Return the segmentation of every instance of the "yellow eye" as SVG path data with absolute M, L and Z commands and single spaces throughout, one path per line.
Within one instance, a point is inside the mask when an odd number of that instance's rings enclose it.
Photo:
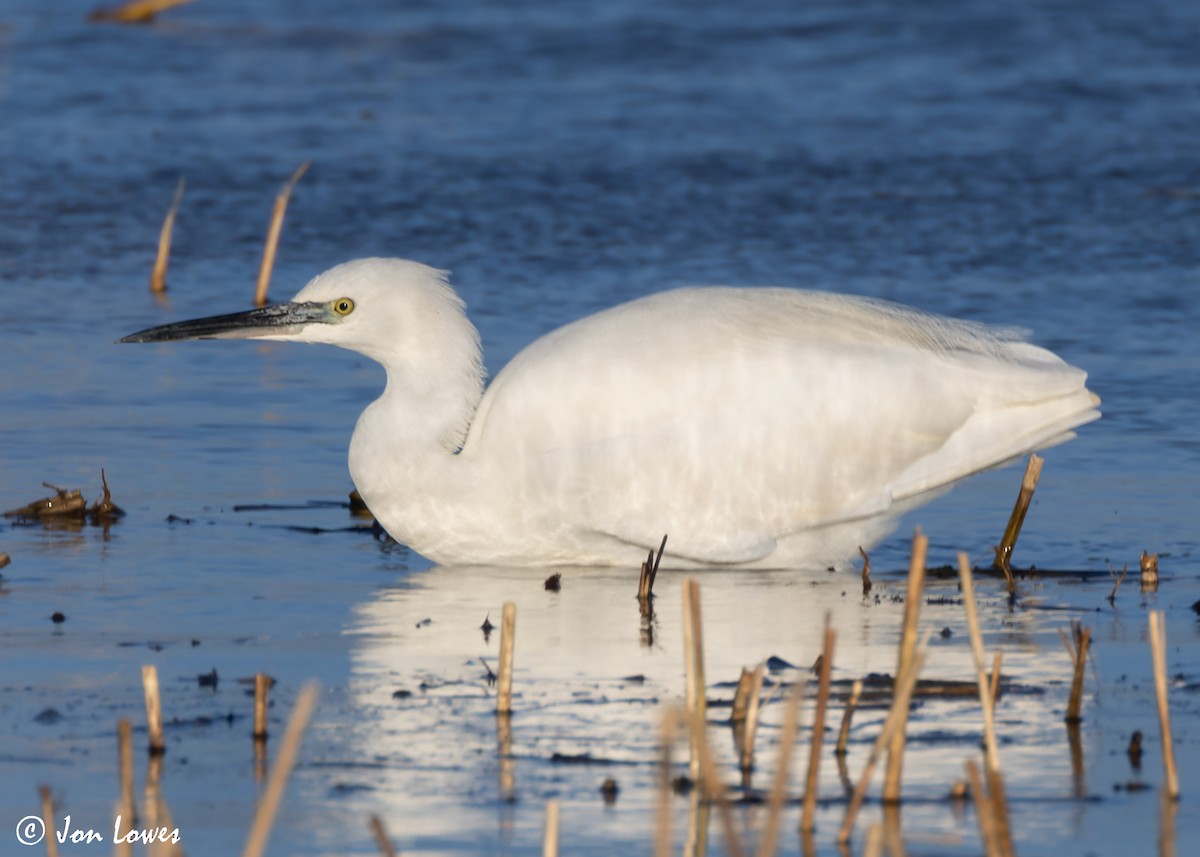
M 332 302 L 332 308 L 335 313 L 340 316 L 346 316 L 353 312 L 355 305 L 354 301 L 349 298 L 343 297 Z

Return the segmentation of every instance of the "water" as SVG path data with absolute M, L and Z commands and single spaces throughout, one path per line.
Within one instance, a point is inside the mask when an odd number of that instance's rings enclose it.
M 330 264 L 370 253 L 412 257 L 453 271 L 496 370 L 529 339 L 595 308 L 682 283 L 796 284 L 880 296 L 961 317 L 1032 327 L 1035 340 L 1088 370 L 1105 418 L 1053 452 L 1017 550 L 1017 564 L 1102 571 L 1156 550 L 1169 577 L 1156 597 L 1126 583 L 1110 610 L 1107 583 L 1029 582 L 1028 600 L 1074 610 L 1006 610 L 991 582 L 984 627 L 1015 681 L 1044 691 L 1002 701 L 1000 728 L 1020 853 L 1148 854 L 1159 824 L 1157 793 L 1112 790 L 1129 781 L 1162 782 L 1144 639 L 1146 607 L 1166 608 L 1184 803 L 1177 822 L 1178 853 L 1191 853 L 1200 832 L 1186 806 L 1196 787 L 1197 584 L 1198 340 L 1200 61 L 1200 7 L 1181 3 L 639 4 L 343 3 L 198 1 L 145 28 L 86 25 L 88 5 L 11 0 L 0 11 L 0 414 L 0 507 L 12 508 L 43 494 L 43 479 L 97 496 L 101 466 L 129 517 L 109 529 L 3 528 L 0 698 L 0 818 L 8 826 L 37 809 L 36 784 L 47 783 L 76 822 L 104 831 L 116 794 L 114 721 L 125 715 L 142 724 L 139 665 L 158 664 L 170 720 L 163 790 L 190 854 L 228 853 L 242 844 L 256 792 L 242 677 L 263 669 L 278 678 L 272 730 L 277 737 L 300 683 L 313 676 L 326 688 L 272 840 L 273 854 L 374 854 L 364 819 L 380 813 L 404 852 L 537 853 L 544 799 L 563 801 L 564 849 L 579 854 L 651 848 L 658 709 L 682 694 L 677 576 L 660 581 L 655 645 L 646 648 L 628 576 L 568 573 L 555 596 L 533 571 L 441 570 L 361 533 L 289 530 L 353 524 L 340 507 L 243 513 L 237 504 L 341 501 L 349 490 L 344 450 L 357 413 L 380 389 L 381 371 L 348 352 L 245 344 L 115 348 L 116 337 L 152 324 L 247 306 L 274 192 L 302 160 L 313 160 L 290 205 L 272 291 L 283 298 Z M 861 602 L 856 579 L 806 571 L 702 577 L 710 681 L 772 655 L 810 664 L 827 608 L 840 631 L 836 678 L 891 671 L 901 604 Z M 940 800 L 978 738 L 978 713 L 967 703 L 931 702 L 916 713 L 907 789 L 903 828 L 914 853 L 979 853 L 973 817 Z M 931 562 L 988 559 L 1020 479 L 1013 469 L 984 475 L 913 515 L 871 556 L 887 595 L 898 593 L 913 525 L 931 534 Z M 480 658 L 495 662 L 477 627 L 507 599 L 520 604 L 514 753 L 518 803 L 498 801 L 496 735 Z M 1092 624 L 1097 641 L 1083 728 L 1083 780 L 1074 773 L 1061 719 L 1069 673 L 1056 633 L 1073 616 Z M 144 291 L 159 226 L 179 175 L 187 178 L 164 303 Z M 931 654 L 929 673 L 970 678 L 960 606 L 926 606 L 926 622 L 955 632 Z M 767 707 L 758 786 L 773 772 L 779 706 Z M 858 772 L 880 715 L 859 716 L 849 767 Z M 1122 750 L 1133 728 L 1148 735 L 1143 771 L 1132 772 Z M 829 849 L 843 806 L 823 805 L 817 847 Z M 550 760 L 586 752 L 615 764 L 571 765 Z M 608 809 L 597 790 L 612 775 L 622 790 Z M 835 770 L 825 765 L 822 795 L 840 794 Z M 214 692 L 194 680 L 216 666 L 222 679 Z

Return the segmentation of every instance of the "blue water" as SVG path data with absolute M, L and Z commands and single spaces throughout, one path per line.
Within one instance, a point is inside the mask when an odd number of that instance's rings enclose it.
M 285 526 L 350 527 L 342 509 L 236 513 L 235 504 L 340 501 L 350 489 L 344 452 L 355 417 L 383 383 L 379 369 L 344 351 L 241 344 L 116 348 L 114 339 L 152 324 L 248 306 L 274 193 L 299 162 L 312 161 L 289 206 L 271 293 L 286 298 L 318 271 L 356 255 L 400 255 L 452 270 L 496 371 L 531 338 L 603 305 L 683 283 L 787 284 L 881 296 L 951 315 L 1032 328 L 1034 340 L 1088 371 L 1105 418 L 1052 452 L 1016 554 L 1018 564 L 1100 570 L 1157 550 L 1171 582 L 1157 598 L 1125 589 L 1123 614 L 1104 616 L 1088 763 L 1111 764 L 1131 727 L 1156 735 L 1147 696 L 1120 692 L 1119 677 L 1145 682 L 1144 607 L 1165 607 L 1181 686 L 1197 684 L 1195 522 L 1200 514 L 1200 289 L 1200 5 L 1179 2 L 646 3 L 314 2 L 199 0 L 144 28 L 86 24 L 90 4 L 9 0 L 0 10 L 0 507 L 12 508 L 44 494 L 43 479 L 96 496 L 102 466 L 128 518 L 109 529 L 0 528 L 0 550 L 13 556 L 0 588 L 0 717 L 5 722 L 0 822 L 36 811 L 36 783 L 45 782 L 98 829 L 116 794 L 111 730 L 119 715 L 141 724 L 138 665 L 155 661 L 167 679 L 168 711 L 219 716 L 245 705 L 231 679 L 208 697 L 184 679 L 217 666 L 224 678 L 266 670 L 281 678 L 279 725 L 300 681 L 316 675 L 328 690 L 275 836 L 279 853 L 374 853 L 362 819 L 371 811 L 388 818 L 402 850 L 536 853 L 544 797 L 562 795 L 573 853 L 651 841 L 654 771 L 640 768 L 612 811 L 594 793 L 606 770 L 550 768 L 529 731 L 517 757 L 524 791 L 505 829 L 491 768 L 476 780 L 469 759 L 496 766 L 478 667 L 462 665 L 488 651 L 474 628 L 506 598 L 561 616 L 562 626 L 527 633 L 528 685 L 556 700 L 639 671 L 657 683 L 645 697 L 678 696 L 678 629 L 665 611 L 653 656 L 640 647 L 623 580 L 577 583 L 587 597 L 552 605 L 533 576 L 505 586 L 426 571 L 427 562 L 353 532 L 314 536 Z M 164 785 L 191 854 L 240 848 L 254 792 L 240 726 L 176 731 Z M 786 582 L 706 577 L 711 622 L 790 597 L 798 614 L 747 640 L 733 627 L 711 644 L 728 671 L 773 654 L 811 662 L 821 613 L 857 581 Z M 961 549 L 986 562 L 1016 492 L 1018 471 L 986 474 L 909 517 L 871 559 L 879 570 L 904 568 L 908 531 L 920 523 L 940 564 Z M 1157 823 L 1156 803 L 1110 791 L 1117 773 L 1092 788 L 1109 803 L 1072 802 L 1067 778 L 1018 850 L 1036 854 L 1061 837 L 1098 856 L 1145 851 Z M 394 726 L 389 681 L 410 682 L 422 670 L 464 675 L 476 701 L 427 711 L 408 727 Z M 890 668 L 898 606 L 838 613 L 855 653 L 841 677 Z M 1034 655 L 1061 659 L 1056 616 L 1038 615 L 1027 638 L 998 609 L 992 631 L 1032 680 L 1062 679 Z M 563 740 L 600 741 L 611 721 L 638 747 L 653 747 L 657 708 L 566 710 Z M 145 291 L 159 227 L 179 176 L 187 177 L 164 302 Z M 924 805 L 905 817 L 916 834 L 959 836 L 944 852 L 975 848 L 973 821 Z M 1061 685 L 1051 703 L 1019 714 L 1034 749 L 1060 742 Z M 930 797 L 961 772 L 960 746 L 911 773 Z M 620 627 L 608 659 L 589 666 L 578 628 Z M 1107 610 L 1103 584 L 1046 598 Z M 436 611 L 434 627 L 462 628 L 434 646 L 408 629 Z M 346 776 L 366 790 L 331 790 L 346 763 L 381 765 Z M 1137 819 L 1148 839 L 1103 826 L 1121 813 Z M 1185 810 L 1179 821 L 1179 854 L 1200 836 Z M 1182 719 L 1175 736 L 1195 761 L 1198 737 Z M 569 667 L 538 661 L 559 648 L 581 653 Z M 32 722 L 48 706 L 67 716 L 55 725 Z M 841 815 L 836 806 L 820 829 L 827 845 Z M 1017 780 L 1045 798 L 1031 770 Z M 392 640 L 399 665 L 375 652 Z

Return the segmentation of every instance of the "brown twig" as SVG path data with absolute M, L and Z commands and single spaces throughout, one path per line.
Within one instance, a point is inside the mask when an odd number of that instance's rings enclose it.
M 870 578 L 870 563 L 869 556 L 865 550 L 860 546 L 858 551 L 863 560 L 863 566 L 861 574 L 862 582 L 862 594 L 865 598 L 869 594 L 872 587 L 872 582 Z
M 1115 605 L 1115 599 L 1117 592 L 1127 575 L 1128 571 L 1128 565 L 1123 565 L 1121 574 L 1118 577 L 1110 563 L 1109 568 L 1110 577 L 1115 581 L 1113 587 L 1107 599 L 1111 605 Z
M 285 728 L 279 753 L 271 769 L 263 794 L 259 803 L 241 857 L 261 857 L 264 850 L 291 771 L 295 763 L 301 740 L 317 701 L 319 691 L 316 682 L 310 682 L 301 689 L 294 708 Z
M 801 827 L 801 831 L 812 831 L 815 826 L 815 813 L 818 790 L 818 776 L 828 702 L 832 662 L 836 638 L 836 634 L 832 627 L 830 614 L 826 612 L 824 640 L 819 678 L 816 708 L 812 730 L 811 745 L 803 805 Z
M 995 550 L 994 567 L 1004 571 L 1010 592 L 1014 592 L 1016 586 L 1011 567 L 1011 556 L 1025 518 L 1042 470 L 1044 460 L 1035 453 L 1030 455 L 1018 497 L 1006 527 L 1000 544 Z
M 160 233 L 156 257 L 150 280 L 150 292 L 157 294 L 163 294 L 166 290 L 166 274 L 169 258 L 174 224 L 185 186 L 185 178 L 181 176 L 170 206 L 164 220 Z
M 254 297 L 254 304 L 261 307 L 266 305 L 269 285 L 284 218 L 290 197 L 295 186 L 311 165 L 311 161 L 306 161 L 299 166 L 288 180 L 281 188 L 275 199 L 273 211 L 267 234 Z
M 1168 698 L 1165 620 L 1162 611 L 1152 610 L 1149 614 L 1149 630 L 1158 714 L 1162 747 L 1165 782 L 1164 793 L 1171 800 L 1178 800 L 1180 793 L 1173 745 Z
M 512 602 L 506 602 L 503 608 L 500 649 L 500 660 L 498 668 L 497 693 L 497 712 L 503 714 L 512 712 L 512 679 L 515 633 L 516 605 Z
M 924 586 L 928 538 L 918 530 L 914 534 L 910 563 L 904 615 L 895 682 L 898 687 L 902 678 L 912 666 L 916 642 L 920 608 Z M 883 801 L 888 802 L 900 801 L 902 773 L 908 714 L 908 706 L 897 713 L 898 722 L 890 740 L 883 792 Z

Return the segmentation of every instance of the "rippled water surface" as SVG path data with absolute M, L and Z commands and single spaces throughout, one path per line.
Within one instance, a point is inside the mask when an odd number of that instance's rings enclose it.
M 382 371 L 346 351 L 241 343 L 116 347 L 119 336 L 156 323 L 247 307 L 274 194 L 298 163 L 312 159 L 288 210 L 272 291 L 282 299 L 322 269 L 357 255 L 399 255 L 449 269 L 481 332 L 492 372 L 535 336 L 598 308 L 677 284 L 792 284 L 878 296 L 961 317 L 1031 327 L 1033 339 L 1087 370 L 1105 417 L 1051 452 L 1015 558 L 1020 565 L 1101 573 L 1026 579 L 1012 611 L 994 578 L 980 583 L 988 650 L 1000 647 L 1013 688 L 997 711 L 1019 854 L 1168 854 L 1159 832 L 1174 827 L 1176 854 L 1200 849 L 1194 802 L 1200 783 L 1197 521 L 1200 517 L 1200 289 L 1200 6 L 1181 2 L 647 3 L 311 2 L 199 0 L 143 28 L 87 24 L 88 3 L 9 0 L 0 13 L 0 508 L 43 496 L 42 480 L 98 496 L 102 466 L 127 518 L 108 528 L 0 527 L 0 649 L 0 852 L 46 783 L 73 824 L 109 833 L 117 790 L 115 721 L 143 722 L 139 666 L 158 665 L 168 726 L 162 790 L 190 855 L 237 853 L 258 795 L 243 678 L 264 670 L 277 678 L 271 728 L 277 738 L 303 681 L 318 678 L 323 694 L 273 832 L 270 854 L 376 854 L 365 820 L 378 813 L 403 853 L 539 853 L 544 800 L 561 801 L 564 854 L 649 853 L 653 842 L 658 731 L 663 707 L 683 696 L 679 574 L 662 576 L 652 624 L 638 616 L 635 570 L 565 573 L 561 593 L 545 591 L 542 571 L 438 568 L 359 529 L 346 510 L 345 450 L 357 413 L 381 389 Z M 914 514 L 872 554 L 877 589 L 864 600 L 857 577 L 818 570 L 701 574 L 710 698 L 728 701 L 739 670 L 773 655 L 804 668 L 815 658 L 826 610 L 839 632 L 834 679 L 893 672 L 910 531 L 918 524 L 931 536 L 931 564 L 951 563 L 957 549 L 988 563 L 1021 477 L 1013 468 L 980 476 Z M 926 699 L 913 713 L 902 822 L 910 854 L 979 854 L 975 814 L 943 799 L 980 740 L 977 705 Z M 1176 815 L 1159 806 L 1162 769 L 1146 642 L 1146 609 L 1165 609 L 1183 800 Z M 510 599 L 519 605 L 511 803 L 501 799 L 497 727 L 484 662 L 494 667 L 498 641 L 478 629 Z M 954 581 L 932 581 L 924 618 L 935 634 L 927 676 L 971 679 L 963 611 Z M 1062 721 L 1071 671 L 1057 634 L 1076 618 L 1094 629 L 1081 741 L 1072 745 Z M 160 222 L 180 176 L 186 177 L 165 301 L 145 290 Z M 822 773 L 816 849 L 829 854 L 846 803 L 832 755 Z M 1158 551 L 1165 581 L 1156 595 L 1127 580 L 1110 607 L 1106 566 L 1134 565 L 1143 550 Z M 773 775 L 782 704 L 766 706 L 755 788 Z M 848 764 L 857 777 L 883 715 L 870 707 L 857 714 Z M 738 782 L 722 707 L 713 707 L 711 735 L 729 784 Z M 737 807 L 737 824 L 756 831 L 766 811 L 750 801 Z M 1140 770 L 1123 752 L 1134 729 L 1147 736 Z M 797 806 L 789 805 L 783 847 L 797 851 Z M 687 797 L 672 804 L 680 843 L 690 819 Z M 610 776 L 621 791 L 607 807 L 598 789 Z M 104 852 L 110 845 L 66 845 L 67 853 Z M 216 668 L 215 690 L 195 679 Z M 724 848 L 714 820 L 708 846 Z

